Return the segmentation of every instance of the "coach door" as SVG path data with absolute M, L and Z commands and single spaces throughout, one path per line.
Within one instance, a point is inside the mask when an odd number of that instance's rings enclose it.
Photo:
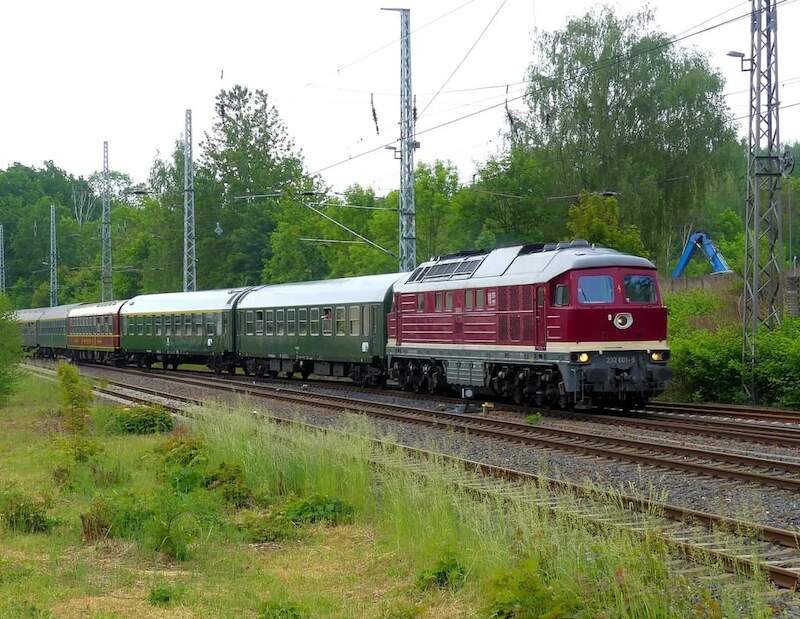
M 535 286 L 534 311 L 534 320 L 535 344 L 537 347 L 544 348 L 546 344 L 546 335 L 545 286 Z

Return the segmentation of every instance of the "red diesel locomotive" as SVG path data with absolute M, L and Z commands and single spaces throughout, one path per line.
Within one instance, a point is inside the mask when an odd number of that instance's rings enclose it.
M 468 392 L 486 388 L 518 402 L 560 406 L 637 406 L 663 391 L 672 373 L 666 364 L 670 356 L 666 341 L 667 313 L 659 292 L 655 266 L 647 259 L 589 245 L 585 240 L 566 243 L 509 247 L 487 252 L 464 252 L 443 256 L 425 263 L 394 285 L 392 310 L 389 315 L 387 353 L 390 373 L 403 387 L 433 392 L 445 384 Z

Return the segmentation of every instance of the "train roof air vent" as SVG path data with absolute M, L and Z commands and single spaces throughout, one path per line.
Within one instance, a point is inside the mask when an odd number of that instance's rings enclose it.
M 557 247 L 558 246 L 554 243 L 549 243 L 545 244 L 542 250 L 544 252 L 550 251 L 554 251 Z
M 571 245 L 573 247 L 589 247 L 590 245 L 588 241 L 587 240 L 579 239 L 575 239 L 577 240 L 572 240 Z

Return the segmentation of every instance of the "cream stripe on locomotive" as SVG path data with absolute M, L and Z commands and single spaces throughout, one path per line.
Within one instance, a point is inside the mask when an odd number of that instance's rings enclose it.
M 397 355 L 402 354 L 404 348 L 414 349 L 427 348 L 443 350 L 480 351 L 490 350 L 504 352 L 545 352 L 568 353 L 578 351 L 592 351 L 669 350 L 665 340 L 612 342 L 548 342 L 545 349 L 538 349 L 534 347 L 517 345 L 477 344 L 438 343 L 428 342 L 405 342 L 398 346 L 396 339 L 389 339 L 386 346 L 394 349 L 393 354 Z

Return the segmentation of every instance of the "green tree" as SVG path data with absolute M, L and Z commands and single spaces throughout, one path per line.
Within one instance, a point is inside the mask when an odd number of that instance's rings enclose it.
M 661 257 L 666 243 L 679 245 L 682 227 L 699 219 L 709 178 L 741 165 L 741 151 L 724 97 L 722 76 L 710 67 L 707 57 L 700 52 L 669 43 L 669 37 L 654 28 L 652 12 L 646 11 L 620 19 L 608 6 L 570 21 L 565 28 L 539 36 L 534 60 L 530 68 L 527 101 L 529 110 L 521 131 L 525 145 L 545 155 L 554 174 L 551 189 L 555 195 L 591 191 L 615 190 L 621 192 L 621 212 L 626 222 L 639 225 L 646 246 Z
M 0 402 L 4 402 L 12 392 L 15 380 L 18 374 L 18 364 L 22 357 L 21 338 L 18 325 L 13 319 L 13 313 L 8 298 L 4 295 L 0 295 Z
M 627 253 L 642 256 L 647 256 L 638 227 L 634 225 L 622 226 L 620 222 L 618 205 L 615 198 L 593 194 L 584 193 L 580 195 L 578 202 L 570 207 L 567 228 L 574 238 L 584 239 L 592 243 L 611 248 Z

